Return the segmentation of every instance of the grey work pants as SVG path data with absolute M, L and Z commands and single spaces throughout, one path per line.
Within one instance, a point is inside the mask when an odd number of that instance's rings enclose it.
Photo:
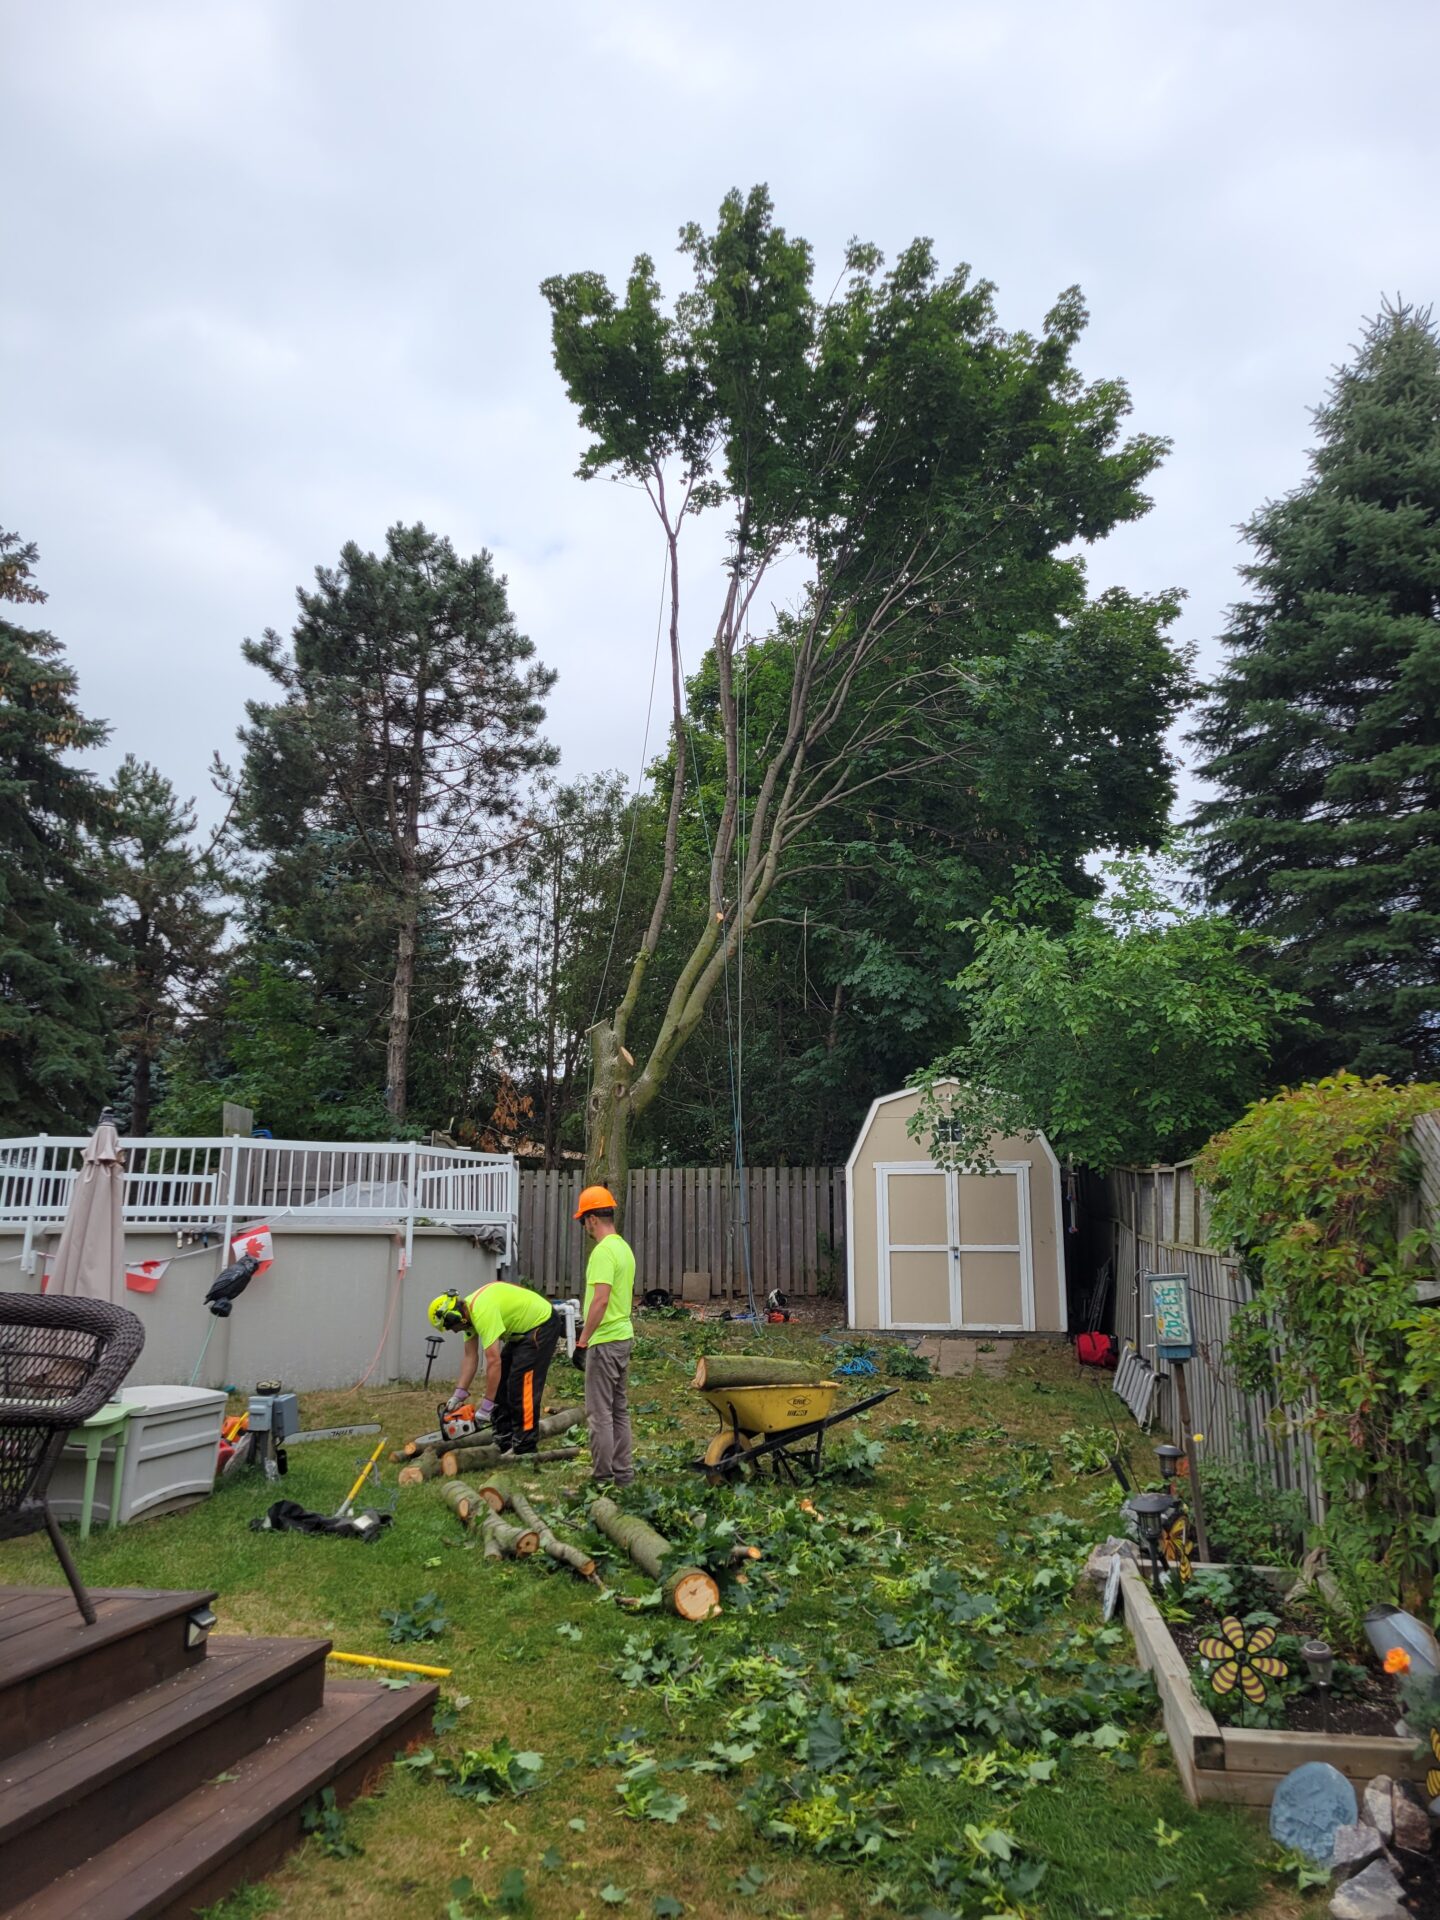
M 634 1478 L 631 1431 L 627 1398 L 628 1370 L 633 1341 L 625 1340 L 586 1346 L 585 1352 L 585 1399 L 593 1479 L 626 1485 Z

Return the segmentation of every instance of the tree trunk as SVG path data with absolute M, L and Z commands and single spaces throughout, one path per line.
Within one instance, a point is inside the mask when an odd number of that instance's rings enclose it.
M 406 897 L 398 933 L 387 1046 L 385 1099 L 387 1111 L 395 1121 L 403 1121 L 406 1115 L 412 990 L 414 981 L 418 915 L 415 900 L 413 895 Z
M 414 1485 L 423 1483 L 441 1475 L 440 1455 L 432 1448 L 425 1451 L 401 1469 L 397 1476 L 397 1485 Z
M 443 1499 L 464 1525 L 469 1526 L 473 1519 L 491 1511 L 489 1504 L 471 1487 L 461 1480 L 453 1480 L 443 1488 Z
M 692 1383 L 695 1389 L 760 1386 L 811 1384 L 824 1378 L 823 1369 L 808 1363 L 760 1356 L 723 1355 L 700 1357 Z
M 148 1028 L 142 1035 L 135 1051 L 132 1082 L 129 1132 L 134 1136 L 148 1136 L 152 1098 L 152 1074 L 151 1037 Z
M 483 1524 L 483 1532 L 487 1547 L 492 1543 L 499 1547 L 501 1555 L 512 1558 L 527 1557 L 538 1551 L 540 1543 L 536 1530 L 518 1527 L 504 1521 L 492 1512 L 486 1515 Z
M 500 1464 L 506 1457 L 498 1447 L 462 1448 L 440 1455 L 439 1471 L 447 1478 L 453 1478 L 465 1472 Z M 524 1456 L 516 1464 L 523 1470 L 557 1461 L 574 1459 L 581 1450 L 575 1446 L 548 1449 Z M 413 1469 L 402 1469 L 402 1475 Z M 425 1478 L 435 1477 L 426 1473 Z
M 596 1576 L 595 1561 L 580 1549 L 558 1539 L 551 1531 L 523 1493 L 512 1488 L 507 1494 L 507 1503 L 521 1523 L 537 1531 L 541 1550 L 556 1562 L 570 1567 L 583 1578 L 593 1581 Z
M 586 1115 L 586 1183 L 606 1186 L 616 1199 L 617 1227 L 622 1228 L 629 1168 L 628 1133 L 630 1121 L 630 1077 L 633 1066 L 610 1021 L 601 1021 L 590 1032 L 592 1075 Z
M 624 1513 L 609 1498 L 601 1497 L 591 1503 L 590 1518 L 602 1533 L 624 1549 L 638 1567 L 656 1581 L 662 1580 L 661 1568 L 672 1552 L 670 1544 L 641 1518 Z M 663 1593 L 672 1610 L 687 1621 L 702 1621 L 720 1612 L 719 1587 L 711 1575 L 699 1567 L 683 1567 L 663 1580 Z

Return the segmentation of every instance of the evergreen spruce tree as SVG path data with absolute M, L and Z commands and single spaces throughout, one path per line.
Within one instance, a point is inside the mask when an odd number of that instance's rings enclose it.
M 84 837 L 103 812 L 103 796 L 93 776 L 69 763 L 70 754 L 101 744 L 109 729 L 83 716 L 76 703 L 76 677 L 54 635 L 0 618 L 0 1133 L 63 1132 L 92 1126 L 109 1086 L 106 1037 L 111 992 L 104 961 L 111 948 L 103 914 L 103 890 Z M 47 597 L 33 581 L 36 547 L 0 531 L 0 602 L 35 605 Z
M 1244 529 L 1258 557 L 1241 570 L 1253 597 L 1235 609 L 1225 639 L 1229 655 L 1193 735 L 1209 755 L 1200 771 L 1219 791 L 1198 810 L 1202 870 L 1211 895 L 1243 923 L 1275 938 L 1283 982 L 1309 996 L 1317 1025 L 1289 1069 L 1433 1075 L 1440 1066 L 1440 343 L 1430 311 L 1397 304 L 1369 326 L 1354 361 L 1336 374 L 1327 403 L 1315 414 L 1319 437 L 1308 480 L 1292 494 L 1263 508 Z
M 210 858 L 191 844 L 197 820 L 193 803 L 181 803 L 171 783 L 153 766 L 128 754 L 109 792 L 110 806 L 99 827 L 102 874 L 122 954 L 117 979 L 118 1040 L 123 1061 L 120 1101 L 129 1108 L 127 1131 L 142 1136 L 150 1130 L 156 1060 L 174 1033 L 183 1007 L 213 970 L 226 918 L 216 905 L 220 881 Z

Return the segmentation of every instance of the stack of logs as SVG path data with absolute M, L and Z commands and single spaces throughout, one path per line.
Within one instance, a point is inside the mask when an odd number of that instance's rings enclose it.
M 445 1449 L 415 1441 L 410 1442 L 393 1457 L 405 1461 L 397 1477 L 400 1485 L 419 1484 L 438 1477 L 453 1479 L 466 1472 L 499 1465 L 504 1457 L 503 1451 L 494 1438 L 492 1427 L 489 1440 L 485 1439 L 486 1429 L 481 1429 L 464 1444 Z M 583 1406 L 568 1406 L 543 1416 L 538 1424 L 538 1437 L 542 1441 L 564 1435 L 573 1427 L 586 1423 Z M 574 1445 L 553 1447 L 525 1457 L 526 1468 L 537 1463 L 574 1459 L 580 1450 Z

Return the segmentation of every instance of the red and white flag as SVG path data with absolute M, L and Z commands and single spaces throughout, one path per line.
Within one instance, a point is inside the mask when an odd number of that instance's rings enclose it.
M 265 1273 L 273 1263 L 273 1244 L 271 1230 L 268 1225 L 261 1224 L 235 1236 L 232 1242 L 232 1258 L 237 1259 L 247 1256 L 254 1257 L 259 1263 L 256 1270 L 256 1275 Z
M 127 1289 L 141 1293 L 153 1293 L 170 1264 L 170 1260 L 150 1260 L 126 1265 L 125 1276 Z

